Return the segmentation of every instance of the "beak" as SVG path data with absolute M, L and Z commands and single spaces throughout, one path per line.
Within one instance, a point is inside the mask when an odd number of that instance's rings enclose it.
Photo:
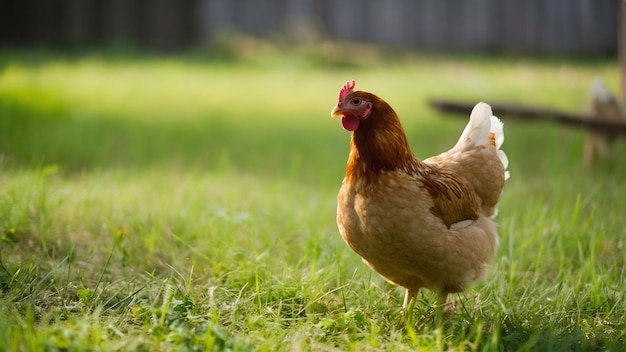
M 343 116 L 343 113 L 340 107 L 339 108 L 339 104 L 337 104 L 331 111 L 331 117 L 338 117 Z

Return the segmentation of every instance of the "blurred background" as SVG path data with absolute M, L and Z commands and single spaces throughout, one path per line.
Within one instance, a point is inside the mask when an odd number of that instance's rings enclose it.
M 335 224 L 336 196 L 345 172 L 350 136 L 330 114 L 343 83 L 354 78 L 357 89 L 372 92 L 387 101 L 399 115 L 415 156 L 422 159 L 452 148 L 466 124 L 470 109 L 477 101 L 487 101 L 506 126 L 504 148 L 512 171 L 500 203 L 499 226 L 502 244 L 485 289 L 458 307 L 479 307 L 475 313 L 459 315 L 453 331 L 432 337 L 432 341 L 460 336 L 459 349 L 521 350 L 538 343 L 536 350 L 625 350 L 626 198 L 626 54 L 626 0 L 12 0 L 0 4 L 0 308 L 0 332 L 0 347 L 24 339 L 40 339 L 48 350 L 81 332 L 86 339 L 73 342 L 83 350 L 160 350 L 173 341 L 211 340 L 215 318 L 231 335 L 263 350 L 291 350 L 389 349 L 388 339 L 408 340 L 395 319 L 401 298 L 381 283 L 372 285 L 375 276 L 341 240 Z M 161 308 L 178 299 L 195 307 L 172 315 Z M 176 319 L 167 327 L 150 324 L 167 316 L 192 319 L 184 330 Z M 284 345 L 294 336 L 319 340 L 317 345 Z M 88 348 L 96 335 L 124 343 Z M 357 307 L 360 317 L 379 317 L 380 324 L 343 314 L 347 307 Z M 86 324 L 96 323 L 102 333 L 72 322 L 72 316 L 84 314 Z M 170 282 L 188 291 L 170 300 Z M 11 328 L 28 324 L 30 312 L 37 312 L 36 328 Z M 345 338 L 344 331 L 360 330 L 358 337 Z M 354 341 L 374 344 L 362 349 Z
M 265 1 L 245 0 L 56 0 L 24 0 L 5 2 L 0 10 L 0 42 L 2 46 L 21 47 L 33 45 L 52 45 L 72 48 L 115 43 L 125 45 L 135 45 L 160 51 L 178 51 L 201 45 L 215 45 L 226 33 L 235 32 L 263 38 L 281 39 L 299 44 L 313 42 L 325 39 L 355 41 L 406 49 L 499 52 L 602 55 L 616 55 L 618 0 L 476 0 L 472 1 L 452 0 L 321 0 L 269 0 Z
M 346 156 L 335 152 L 346 138 L 340 129 L 330 129 L 321 116 L 327 116 L 338 89 L 347 79 L 356 78 L 363 88 L 385 97 L 398 110 L 412 141 L 419 141 L 422 157 L 448 148 L 458 130 L 428 104 L 433 97 L 466 102 L 514 103 L 519 106 L 497 105 L 497 114 L 520 117 L 520 107 L 541 107 L 529 112 L 532 118 L 546 119 L 555 114 L 546 108 L 580 115 L 564 117 L 576 126 L 588 108 L 589 88 L 594 77 L 599 77 L 602 95 L 626 98 L 626 89 L 620 88 L 626 69 L 620 69 L 617 58 L 621 0 L 382 0 L 260 0 L 28 0 L 7 2 L 0 7 L 0 149 L 6 162 L 56 164 L 64 170 L 79 170 L 99 165 L 141 165 L 172 160 L 188 165 L 206 165 L 212 170 L 224 166 L 256 172 L 270 164 L 279 175 L 292 172 L 317 175 L 315 163 L 341 172 Z M 579 162 L 587 152 L 591 164 L 607 138 L 611 146 L 615 136 L 597 136 L 580 128 L 567 135 L 577 153 L 562 163 Z M 522 138 L 524 127 L 514 129 L 519 133 L 519 147 L 512 143 L 507 148 L 520 151 L 520 159 L 535 163 L 522 152 L 540 140 L 551 140 L 555 149 L 564 143 L 555 135 L 545 136 L 545 126 L 561 131 L 552 125 L 536 125 Z M 427 128 L 452 137 L 448 141 L 420 135 Z M 465 117 L 471 105 L 455 109 Z M 615 126 L 608 124 L 600 132 L 615 132 Z M 323 150 L 317 140 L 328 138 Z M 342 175 L 331 174 L 332 182 Z M 247 103 L 238 102 L 244 94 Z M 553 156 L 544 162 L 554 164 Z

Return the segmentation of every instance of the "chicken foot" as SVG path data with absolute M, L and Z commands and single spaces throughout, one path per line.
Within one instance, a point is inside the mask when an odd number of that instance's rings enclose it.
M 448 297 L 449 293 L 444 291 L 438 294 L 436 305 L 438 309 L 442 309 L 443 314 L 448 314 L 452 312 L 456 305 L 454 301 L 448 302 Z M 419 291 L 419 287 L 414 289 L 406 289 L 403 305 L 403 309 L 407 310 L 412 300 L 413 302 Z

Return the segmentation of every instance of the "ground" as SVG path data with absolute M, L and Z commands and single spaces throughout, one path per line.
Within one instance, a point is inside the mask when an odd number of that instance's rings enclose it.
M 467 101 L 510 101 L 575 111 L 584 109 L 591 78 L 601 76 L 614 91 L 618 85 L 616 60 L 584 60 L 568 58 L 457 57 L 409 54 L 389 60 L 325 62 L 309 52 L 259 59 L 227 60 L 200 53 L 170 57 L 139 55 L 19 51 L 0 54 L 0 344 L 3 350 L 446 350 L 622 350 L 626 348 L 625 271 L 626 199 L 624 141 L 618 141 L 614 156 L 604 156 L 592 171 L 582 168 L 583 131 L 545 123 L 519 121 L 503 116 L 511 175 L 502 198 L 498 217 L 501 245 L 484 281 L 458 296 L 455 314 L 441 320 L 433 315 L 434 294 L 425 291 L 417 298 L 412 317 L 401 317 L 402 291 L 383 282 L 342 241 L 335 226 L 335 197 L 344 173 L 350 135 L 328 115 L 345 80 L 356 79 L 358 88 L 371 91 L 386 99 L 400 115 L 415 155 L 425 159 L 454 145 L 466 122 L 428 108 L 428 97 L 442 97 Z

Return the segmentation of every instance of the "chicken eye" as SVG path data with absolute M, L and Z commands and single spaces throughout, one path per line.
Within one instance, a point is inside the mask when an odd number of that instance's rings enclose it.
M 361 102 L 362 101 L 358 98 L 355 98 L 352 102 L 353 105 L 359 105 Z

